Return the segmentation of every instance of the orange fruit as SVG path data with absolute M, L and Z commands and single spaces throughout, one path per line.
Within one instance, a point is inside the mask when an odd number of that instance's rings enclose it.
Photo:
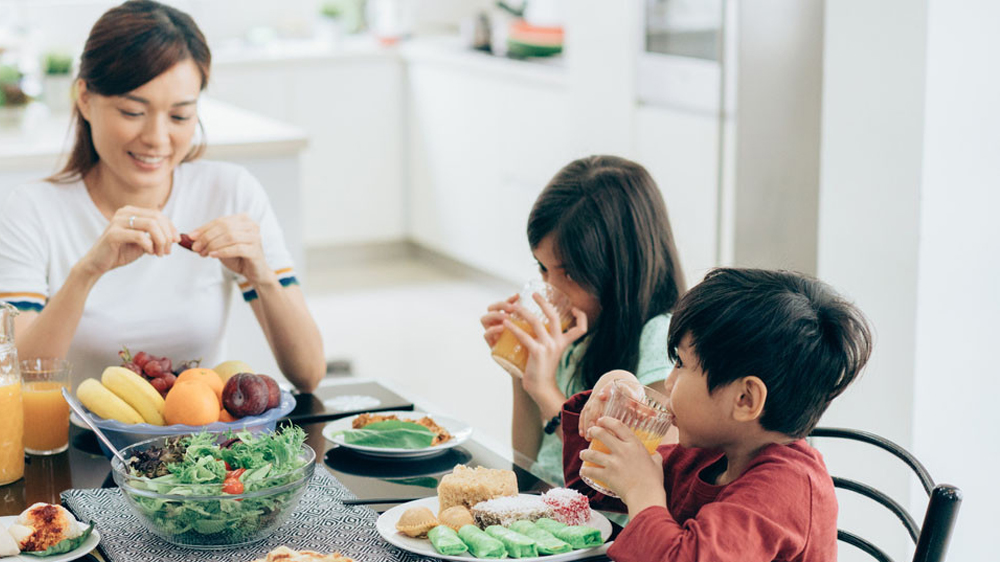
M 223 408 L 220 413 L 219 421 L 224 422 L 234 422 L 238 420 L 236 418 L 226 410 Z
M 222 394 L 224 386 L 220 378 L 214 370 L 206 368 L 191 368 L 182 372 L 177 376 L 176 383 L 191 381 L 199 381 L 204 383 L 210 387 L 215 393 L 221 408 Z
M 220 404 L 214 391 L 209 385 L 197 380 L 189 380 L 182 382 L 178 379 L 166 396 L 164 405 L 163 416 L 167 424 L 203 425 L 220 421 Z

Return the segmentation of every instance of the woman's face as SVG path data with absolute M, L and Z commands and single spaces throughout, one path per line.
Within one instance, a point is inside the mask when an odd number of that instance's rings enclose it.
M 178 63 L 160 75 L 132 91 L 119 96 L 103 96 L 87 90 L 81 80 L 78 105 L 83 116 L 90 124 L 93 143 L 98 155 L 102 174 L 106 174 L 118 184 L 131 189 L 153 188 L 169 184 L 173 170 L 189 152 L 198 122 L 197 103 L 201 88 L 201 76 L 194 62 L 189 59 Z
M 564 293 L 568 296 L 573 306 L 580 309 L 586 314 L 589 326 L 593 326 L 599 315 L 601 308 L 600 303 L 597 297 L 588 292 L 568 275 L 561 261 L 557 256 L 555 249 L 554 236 L 550 234 L 544 237 L 533 251 L 534 256 L 539 267 L 543 280 Z

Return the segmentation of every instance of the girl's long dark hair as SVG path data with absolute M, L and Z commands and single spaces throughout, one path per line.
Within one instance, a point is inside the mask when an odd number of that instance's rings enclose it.
M 639 357 L 639 342 L 642 329 L 651 318 L 670 311 L 686 288 L 663 197 L 649 173 L 640 164 L 615 156 L 592 156 L 572 162 L 559 171 L 538 197 L 529 216 L 527 231 L 530 245 L 534 250 L 546 236 L 552 235 L 557 256 L 569 277 L 599 299 L 602 311 L 589 332 L 590 342 L 575 373 L 591 389 L 600 376 L 610 370 L 623 369 L 635 372 Z
M 201 89 L 204 90 L 208 83 L 211 55 L 206 40 L 192 18 L 180 10 L 149 0 L 131 0 L 105 12 L 92 28 L 81 56 L 79 76 L 86 84 L 87 90 L 103 96 L 116 96 L 130 92 L 155 78 L 179 62 L 190 59 L 195 63 L 201 75 Z M 75 126 L 74 144 L 64 168 L 47 180 L 54 182 L 71 182 L 83 177 L 97 164 L 99 157 L 94 147 L 89 124 L 74 104 L 73 119 Z M 185 161 L 194 160 L 204 151 L 204 145 L 198 144 L 185 156 Z

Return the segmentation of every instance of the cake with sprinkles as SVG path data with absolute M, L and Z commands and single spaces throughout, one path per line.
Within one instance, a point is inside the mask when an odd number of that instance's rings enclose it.
M 551 509 L 554 514 L 551 518 L 571 526 L 586 525 L 592 516 L 588 498 L 575 490 L 564 488 L 554 488 L 540 496 L 541 501 Z
M 537 496 L 523 496 L 506 496 L 480 502 L 473 506 L 471 511 L 478 527 L 485 528 L 491 525 L 509 526 L 513 522 L 521 520 L 534 521 L 541 518 L 552 518 L 554 514 L 551 508 L 547 505 Z

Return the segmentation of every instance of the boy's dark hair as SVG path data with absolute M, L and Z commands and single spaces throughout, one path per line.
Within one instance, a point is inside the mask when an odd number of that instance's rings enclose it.
M 601 313 L 589 330 L 590 340 L 574 376 L 581 377 L 585 388 L 591 389 L 601 375 L 613 369 L 635 370 L 638 364 L 640 335 L 645 324 L 654 317 L 671 311 L 686 288 L 663 197 L 649 173 L 637 163 L 616 156 L 591 156 L 570 162 L 555 175 L 536 200 L 528 220 L 527 232 L 530 246 L 534 250 L 546 236 L 552 235 L 556 254 L 569 277 L 600 301 Z
M 672 360 L 677 361 L 677 349 L 684 337 L 690 334 L 693 351 L 706 375 L 709 392 L 745 376 L 756 376 L 765 383 L 768 393 L 760 422 L 763 428 L 798 438 L 808 435 L 830 403 L 856 378 L 870 356 L 872 341 L 871 330 L 862 312 L 821 281 L 798 273 L 755 269 L 720 268 L 710 272 L 678 302 L 671 323 L 668 339 L 668 354 Z

